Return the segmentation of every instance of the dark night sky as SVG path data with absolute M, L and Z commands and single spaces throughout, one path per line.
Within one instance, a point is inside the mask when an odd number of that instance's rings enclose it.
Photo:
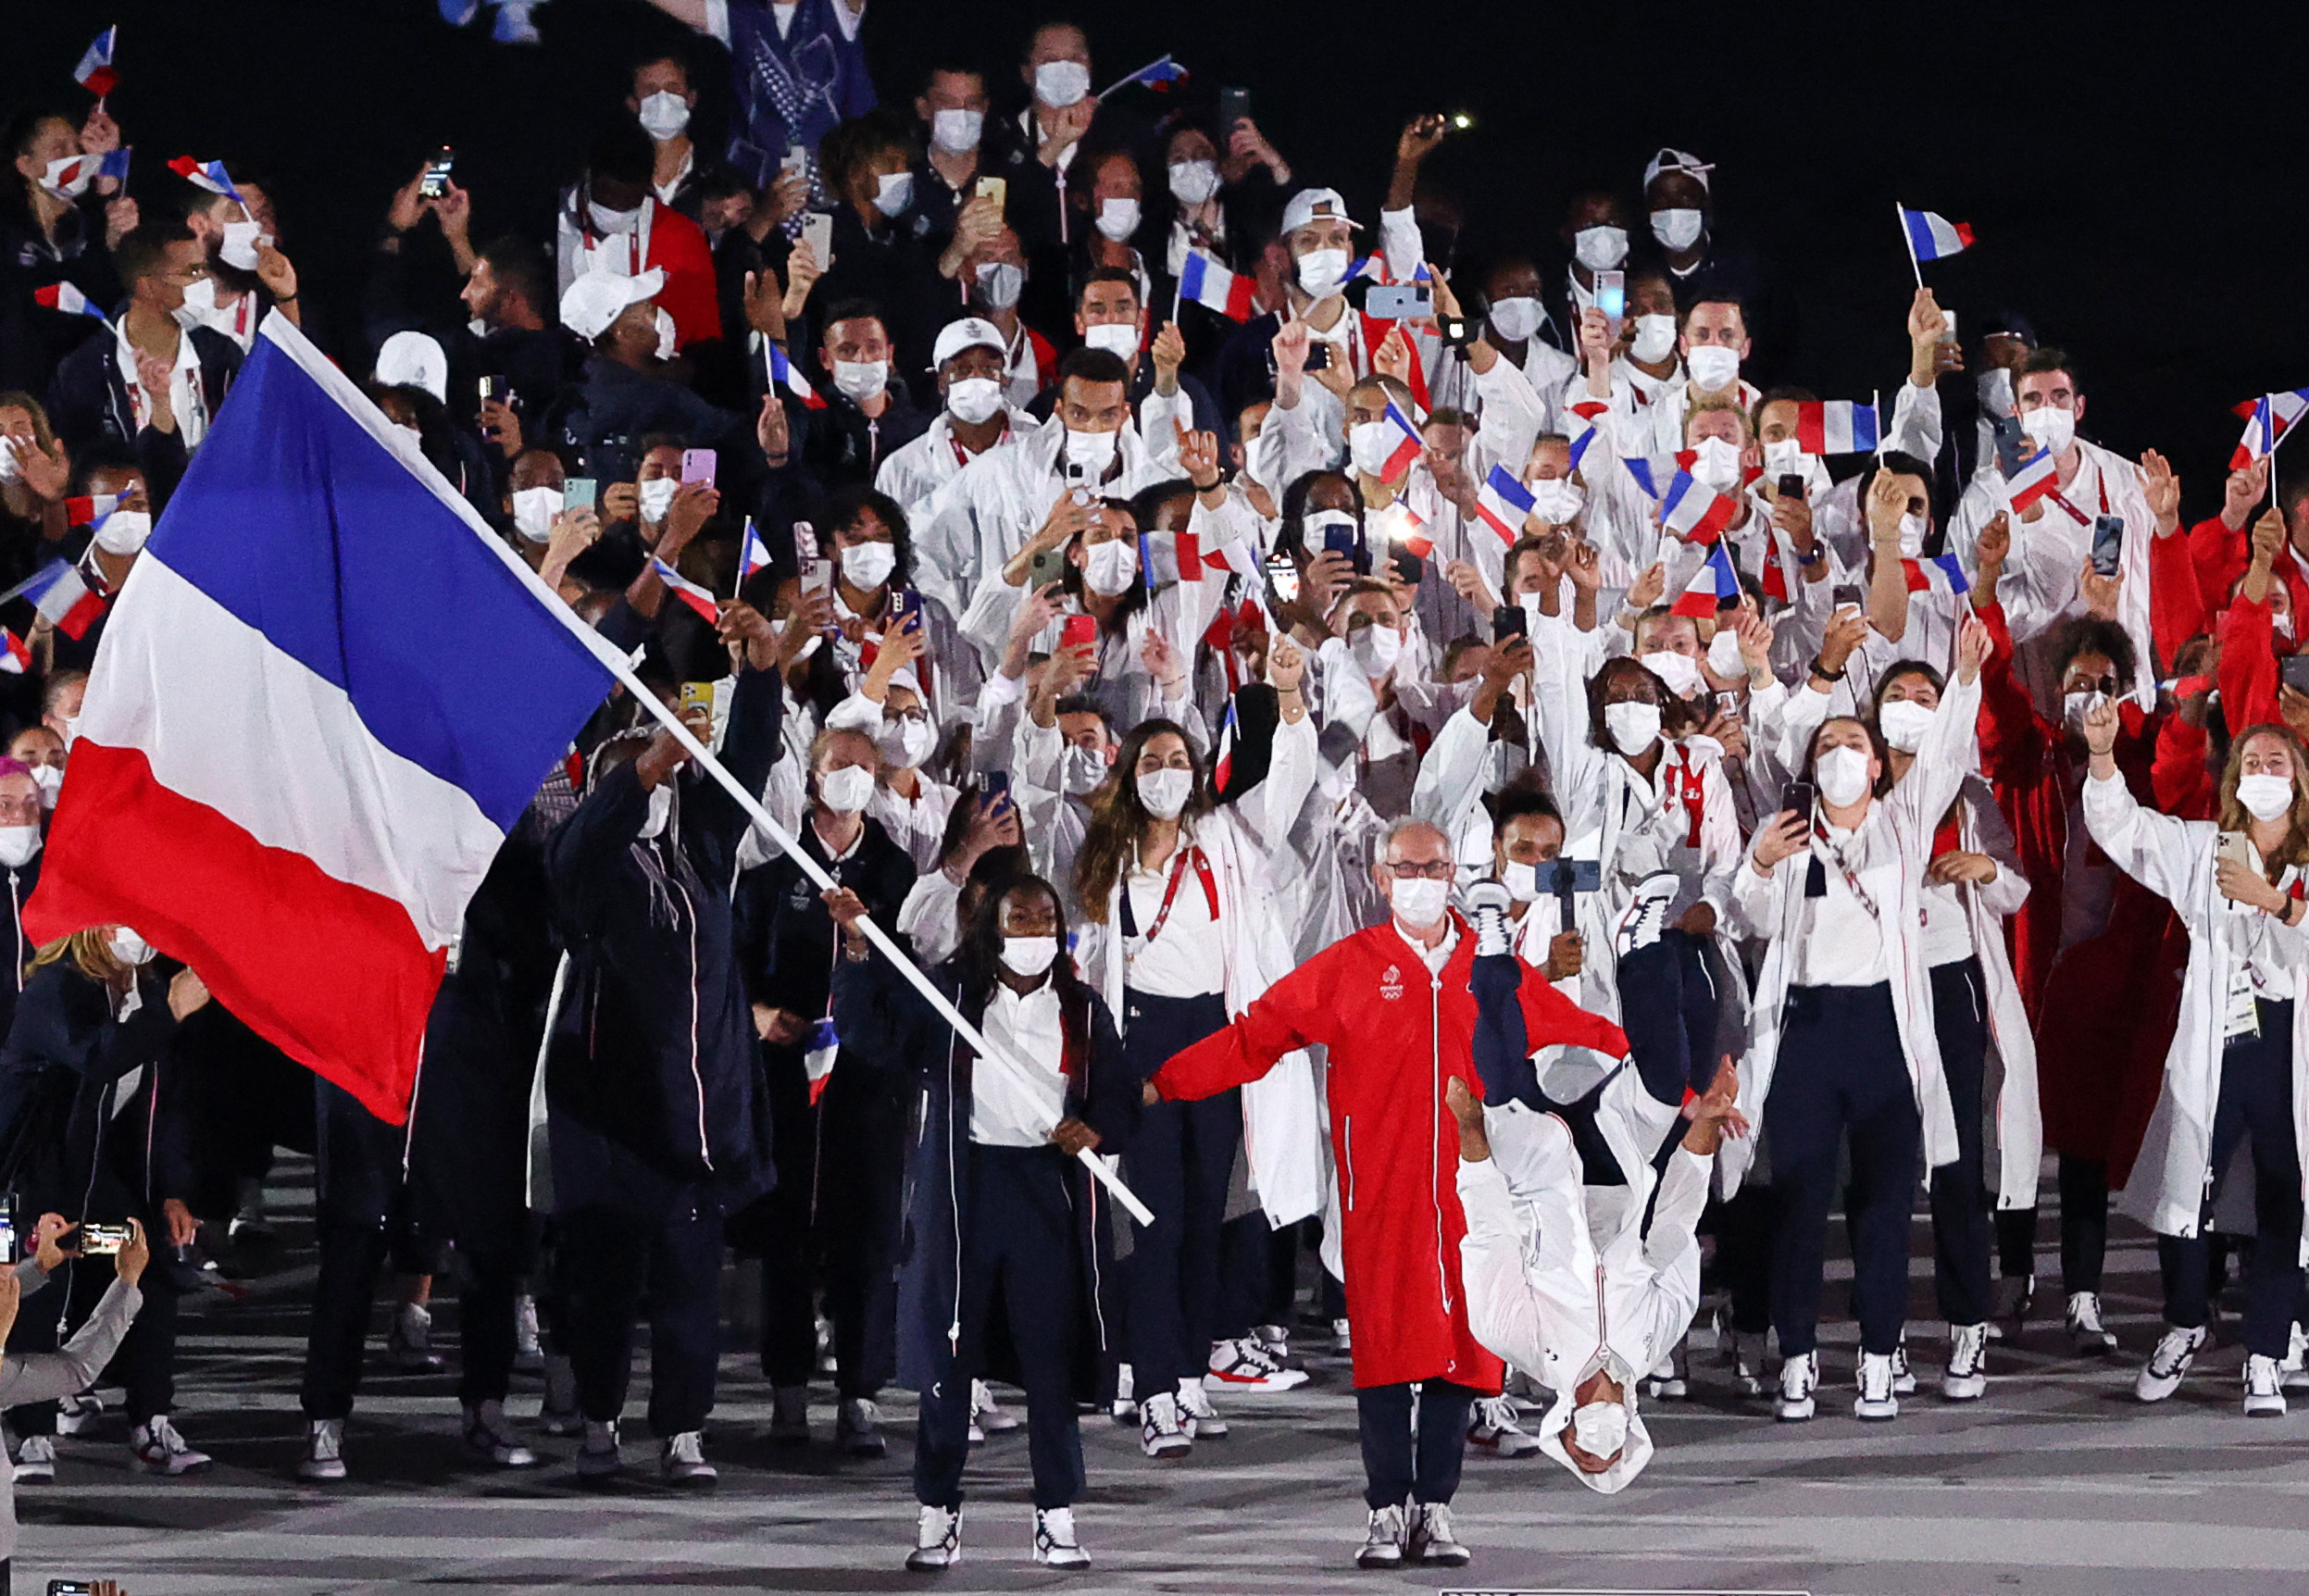
M 1802 307 L 1801 343 L 1773 364 L 1827 395 L 1856 396 L 1897 382 L 1906 359 L 1901 321 L 1913 281 L 1891 215 L 1895 198 L 1971 223 L 1981 243 L 1926 275 L 1968 330 L 1992 307 L 2019 308 L 2079 359 L 2091 402 L 2084 430 L 2124 452 L 2164 446 L 2186 480 L 2190 515 L 2211 513 L 2238 425 L 2226 407 L 2266 387 L 2309 385 L 2309 330 L 2292 299 L 2303 245 L 2302 48 L 2290 7 L 2009 5 L 1993 8 L 1656 4 L 1610 7 L 1454 0 L 1384 6 L 1290 0 L 1171 0 L 1130 8 L 1101 0 L 1072 12 L 1091 29 L 1100 84 L 1167 51 L 1191 69 L 1190 96 L 1247 82 L 1259 119 L 1305 180 L 1335 183 L 1361 212 L 1375 209 L 1396 128 L 1418 108 L 1467 108 L 1479 126 L 1436 156 L 1430 177 L 1460 196 L 1470 219 L 1464 251 L 1549 244 L 1567 190 L 1599 181 L 1634 188 L 1645 156 L 1666 143 L 1716 161 L 1720 228 L 1762 251 Z M 512 51 L 444 28 L 430 0 L 120 0 L 12 6 L 0 101 L 84 106 L 69 68 L 106 22 L 121 25 L 118 112 L 138 151 L 134 191 L 166 196 L 165 159 L 184 153 L 262 166 L 282 177 L 285 242 L 324 305 L 346 311 L 387 193 L 433 144 L 453 143 L 478 207 L 476 233 L 547 226 L 552 184 L 570 175 L 590 128 L 619 110 L 627 60 L 643 44 L 688 35 L 637 0 L 554 0 L 540 14 L 543 50 Z M 942 52 L 982 61 L 999 94 L 1015 94 L 1020 41 L 1044 6 L 871 0 L 866 37 L 880 82 L 909 98 L 924 65 Z M 708 120 L 727 88 L 711 67 L 702 76 Z

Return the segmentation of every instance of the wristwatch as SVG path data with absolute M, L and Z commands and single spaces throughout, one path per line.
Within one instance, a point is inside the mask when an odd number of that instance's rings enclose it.
M 1841 680 L 1840 673 L 1831 671 L 1824 666 L 1819 656 L 1816 655 L 1809 663 L 1809 675 L 1833 685 Z

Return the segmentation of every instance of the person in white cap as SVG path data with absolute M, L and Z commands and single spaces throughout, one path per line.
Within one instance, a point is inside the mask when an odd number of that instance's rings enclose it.
M 1033 416 L 1005 399 L 1007 339 L 992 322 L 975 316 L 951 321 L 939 332 L 933 347 L 933 369 L 942 405 L 922 435 L 886 456 L 873 485 L 898 503 L 913 524 L 929 528 L 935 524 L 935 499 L 972 461 L 1019 441 L 1039 426 Z M 942 571 L 967 564 L 967 553 L 936 547 L 927 537 L 918 553 Z
M 1714 167 L 1687 153 L 1664 146 L 1646 163 L 1642 189 L 1651 231 L 1670 272 L 1679 283 L 1694 276 L 1705 261 L 1711 241 L 1709 231 L 1712 204 L 1710 176 Z
M 448 374 L 447 358 L 439 343 L 425 332 L 404 330 L 389 336 L 380 348 L 373 371 L 374 380 L 382 386 L 415 386 L 431 394 L 436 400 L 446 404 Z
M 1643 173 L 1643 199 L 1654 250 L 1648 253 L 1667 278 L 1678 305 L 1688 314 L 1710 300 L 1742 305 L 1741 336 L 1759 335 L 1768 354 L 1793 347 L 1792 329 L 1774 312 L 1768 287 L 1753 255 L 1716 237 L 1711 176 L 1715 167 L 1688 153 L 1663 147 L 1648 161 Z
M 662 285 L 662 274 L 653 268 L 634 276 L 605 270 L 582 273 L 562 295 L 560 313 L 564 325 L 591 346 L 580 385 L 567 404 L 559 423 L 569 440 L 588 451 L 588 473 L 605 482 L 629 482 L 636 464 L 630 442 L 660 433 L 670 434 L 701 447 L 737 434 L 743 418 L 702 400 L 684 385 L 663 378 L 657 368 L 670 353 L 654 299 Z M 607 458 L 598 457 L 603 445 L 611 445 Z

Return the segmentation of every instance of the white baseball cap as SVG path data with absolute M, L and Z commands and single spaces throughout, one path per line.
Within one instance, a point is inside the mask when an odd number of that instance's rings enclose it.
M 934 343 L 932 368 L 940 368 L 950 359 L 968 348 L 983 346 L 992 349 L 1007 358 L 1008 343 L 998 328 L 982 318 L 966 317 L 949 323 L 939 331 Z
M 378 384 L 388 387 L 414 386 L 428 392 L 438 401 L 445 404 L 448 370 L 445 354 L 437 341 L 422 331 L 404 330 L 391 335 L 379 349 L 373 374 Z
M 560 320 L 588 342 L 602 334 L 629 305 L 655 298 L 665 285 L 664 269 L 655 268 L 635 276 L 594 269 L 577 278 L 560 298 Z
M 1663 172 L 1679 172 L 1697 180 L 1704 190 L 1712 192 L 1709 175 L 1714 169 L 1713 163 L 1702 163 L 1696 156 L 1663 146 L 1647 164 L 1643 173 L 1642 187 L 1646 192 L 1654 180 Z
M 1318 220 L 1338 219 L 1358 229 L 1361 225 L 1349 217 L 1343 199 L 1336 190 L 1326 188 L 1307 188 L 1295 192 L 1287 203 L 1280 230 L 1286 235 Z

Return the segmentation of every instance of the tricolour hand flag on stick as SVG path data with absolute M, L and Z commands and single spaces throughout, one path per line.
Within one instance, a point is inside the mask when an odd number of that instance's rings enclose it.
M 1157 530 L 1140 534 L 1141 568 L 1149 591 L 1186 580 L 1199 580 L 1206 568 L 1197 534 L 1184 530 Z
M 1247 579 L 1259 577 L 1263 569 L 1262 556 L 1255 539 L 1241 536 L 1234 541 L 1203 552 L 1204 563 L 1206 570 L 1236 574 Z
M 1519 479 L 1504 466 L 1494 465 L 1479 489 L 1476 514 L 1511 545 L 1519 537 L 1527 517 L 1531 511 L 1535 501 Z
M 1878 410 L 1874 403 L 1864 404 L 1854 401 L 1807 402 L 1798 404 L 1796 436 L 1804 451 L 1816 455 L 1875 452 L 1880 437 Z
M 1433 552 L 1433 541 L 1427 531 L 1424 519 L 1414 511 L 1406 501 L 1399 497 L 1392 505 L 1370 513 L 1367 520 L 1372 532 L 1417 558 L 1424 560 Z
M 1960 597 L 1969 592 L 1969 585 L 1957 556 L 1951 552 L 1921 559 L 1903 559 L 1902 563 L 1907 591 L 1913 592 L 1929 591 Z
M 1623 463 L 1629 474 L 1646 496 L 1655 501 L 1661 497 L 1656 478 L 1650 459 L 1635 456 L 1623 456 Z
M 1187 69 L 1177 65 L 1168 54 L 1114 83 L 1096 97 L 1102 100 L 1129 85 L 1141 84 L 1159 93 L 1167 93 L 1173 84 L 1187 78 Z
M 1181 268 L 1178 284 L 1179 299 L 1202 305 L 1238 322 L 1249 320 L 1254 313 L 1254 280 L 1246 275 L 1234 273 L 1200 250 L 1189 250 Z
M 2248 420 L 2244 433 L 2229 462 L 2229 470 L 2242 469 L 2273 452 L 2296 421 L 2309 409 L 2309 388 L 2284 393 L 2265 394 L 2236 405 L 2233 412 Z
M 808 409 L 824 409 L 827 403 L 793 365 L 779 344 L 764 340 L 766 364 L 769 383 L 773 391 L 782 389 L 800 401 Z
M 37 942 L 91 927 L 125 923 L 198 974 L 231 1013 L 390 1122 L 405 1119 L 437 984 L 470 898 L 509 830 L 614 680 L 611 668 L 549 605 L 517 556 L 484 541 L 448 484 L 390 442 L 391 425 L 354 384 L 274 314 L 123 589 L 94 665 L 73 759 L 24 927 Z
M 1702 483 L 1686 471 L 1679 469 L 1661 503 L 1661 530 L 1696 545 L 1713 544 L 1738 512 L 1738 502 Z
M 105 609 L 105 600 L 91 588 L 76 567 L 59 559 L 49 563 L 18 591 L 31 602 L 37 612 L 70 638 L 79 640 Z
M 0 673 L 22 675 L 28 672 L 32 663 L 31 652 L 28 643 L 11 630 L 0 627 Z
M 1381 422 L 1392 433 L 1391 445 L 1378 474 L 1382 481 L 1395 481 L 1402 478 L 1417 461 L 1424 445 L 1417 428 L 1393 401 L 1390 400 L 1386 404 Z
M 2025 511 L 2053 492 L 2057 482 L 2057 459 L 2052 451 L 2041 448 L 2032 455 L 2024 460 L 2006 481 L 2011 511 L 2015 513 Z
M 121 504 L 123 496 L 119 494 L 100 494 L 69 497 L 64 503 L 69 527 L 92 526 L 99 523 Z
M 1965 223 L 1951 223 L 1934 212 L 1912 210 L 1896 203 L 1896 208 L 1919 286 L 1923 286 L 1919 265 L 1920 261 L 1943 258 L 1962 252 L 1975 242 L 1971 229 Z
M 1720 541 L 1714 544 L 1685 589 L 1669 606 L 1674 615 L 1714 620 L 1723 606 L 1738 604 L 1742 592 L 1725 546 Z
M 89 45 L 74 69 L 74 80 L 102 101 L 118 83 L 119 78 L 112 65 L 117 31 L 116 26 L 107 28 Z
M 105 310 L 88 300 L 79 288 L 69 282 L 58 282 L 35 289 L 32 295 L 36 303 L 45 307 L 64 313 L 91 317 L 100 320 L 107 319 Z
M 190 156 L 182 156 L 168 161 L 168 168 L 206 192 L 231 197 L 246 208 L 246 202 L 233 185 L 221 160 L 200 162 Z
M 125 183 L 130 174 L 132 147 L 124 145 L 102 156 L 95 176 L 99 179 L 107 179 Z
M 682 576 L 673 567 L 653 555 L 650 564 L 672 595 L 711 624 L 718 623 L 720 611 L 718 602 L 710 590 Z
M 745 521 L 742 542 L 739 580 L 741 586 L 770 563 L 768 554 L 752 517 L 748 517 Z

